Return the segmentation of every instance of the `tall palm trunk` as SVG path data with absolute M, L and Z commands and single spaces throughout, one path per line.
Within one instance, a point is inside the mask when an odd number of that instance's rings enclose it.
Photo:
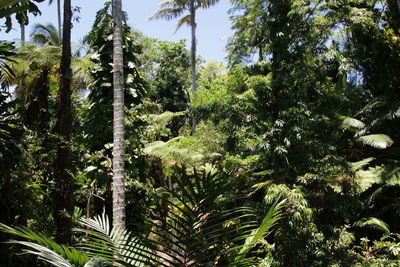
M 113 0 L 113 19 L 114 23 L 113 34 L 113 60 L 114 68 L 113 77 L 114 99 L 114 107 L 113 130 L 114 141 L 113 154 L 113 183 L 112 187 L 113 193 L 113 226 L 125 227 L 125 192 L 124 169 L 124 157 L 125 147 L 124 134 L 125 130 L 124 119 L 124 85 L 123 62 L 122 31 L 122 0 Z
M 194 4 L 194 0 L 192 0 L 190 4 L 190 15 L 191 35 L 191 58 L 192 78 L 192 94 L 193 96 L 196 91 L 197 87 L 196 82 L 196 26 L 197 28 L 196 21 L 196 10 Z M 192 132 L 194 132 L 196 128 L 197 124 L 197 120 L 195 116 L 193 116 L 192 121 Z
M 59 243 L 70 244 L 72 235 L 72 222 L 71 218 L 73 211 L 73 178 L 71 174 L 71 152 L 69 147 L 72 125 L 71 102 L 71 86 L 72 72 L 70 67 L 71 63 L 71 37 L 72 19 L 71 0 L 64 0 L 64 19 L 63 36 L 62 55 L 60 69 L 60 86 L 57 98 L 57 119 L 55 127 L 55 131 L 60 139 L 57 149 L 57 154 L 55 164 L 55 170 L 54 174 L 55 180 L 54 205 L 54 218 L 56 226 L 56 238 Z
M 25 46 L 25 42 L 26 40 L 25 35 L 26 37 L 25 28 L 25 24 L 24 20 L 21 24 L 20 22 L 21 36 L 21 41 L 20 39 L 21 43 L 20 46 L 23 47 Z
M 399 13 L 400 13 L 400 0 L 397 0 L 397 4 Z
M 57 0 L 57 7 L 58 23 L 58 32 L 60 37 L 62 36 L 61 21 L 61 0 Z

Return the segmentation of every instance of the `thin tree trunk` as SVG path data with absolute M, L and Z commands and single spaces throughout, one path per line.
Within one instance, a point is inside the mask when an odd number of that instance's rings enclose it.
M 191 36 L 191 58 L 192 78 L 192 97 L 196 91 L 197 87 L 196 82 L 196 26 L 197 28 L 196 21 L 196 10 L 194 6 L 194 2 L 193 0 L 191 1 L 190 14 Z M 192 121 L 192 132 L 194 133 L 196 129 L 197 124 L 197 120 L 195 116 L 193 116 Z
M 399 13 L 400 13 L 400 0 L 397 0 L 397 5 Z
M 20 24 L 21 34 L 21 47 L 24 47 L 25 45 L 26 38 L 25 37 L 26 33 L 25 32 L 25 23 L 24 21 Z
M 61 0 L 57 0 L 57 5 L 58 21 L 58 32 L 60 37 L 62 36 L 61 15 Z
M 114 68 L 113 77 L 114 99 L 114 107 L 113 130 L 114 139 L 113 156 L 113 183 L 112 187 L 113 195 L 113 225 L 119 227 L 125 227 L 125 192 L 124 169 L 124 159 L 125 147 L 124 134 L 125 130 L 124 115 L 124 85 L 123 62 L 122 31 L 122 0 L 113 0 L 113 19 L 114 23 L 113 34 L 113 60 Z
M 258 62 L 262 62 L 264 59 L 263 53 L 263 49 L 261 45 L 259 47 L 259 57 Z
M 72 72 L 70 67 L 71 63 L 71 39 L 72 19 L 71 0 L 64 0 L 64 16 L 63 39 L 62 54 L 60 72 L 60 86 L 57 98 L 57 119 L 55 127 L 55 131 L 60 139 L 57 149 L 57 154 L 55 164 L 55 170 L 54 174 L 55 180 L 54 205 L 54 217 L 56 228 L 56 238 L 58 242 L 65 244 L 70 244 L 72 235 L 72 221 L 71 217 L 73 212 L 73 178 L 71 174 L 71 152 L 69 147 L 72 125 L 71 102 L 71 86 Z

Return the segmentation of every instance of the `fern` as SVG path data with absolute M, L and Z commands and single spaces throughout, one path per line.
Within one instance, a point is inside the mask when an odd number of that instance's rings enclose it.
M 365 145 L 367 145 L 371 146 L 375 148 L 381 149 L 385 149 L 389 147 L 393 144 L 393 140 L 388 136 L 384 134 L 370 134 L 372 135 L 367 135 L 359 137 L 357 140 L 361 142 Z
M 373 217 L 369 217 L 367 218 L 363 218 L 357 221 L 352 225 L 355 227 L 367 227 L 375 229 L 383 232 L 387 234 L 391 233 L 390 232 L 388 225 L 383 221 L 377 218 Z

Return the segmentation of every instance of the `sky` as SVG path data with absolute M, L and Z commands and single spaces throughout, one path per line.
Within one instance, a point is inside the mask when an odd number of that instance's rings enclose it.
M 231 23 L 227 13 L 230 8 L 229 0 L 221 0 L 216 5 L 206 10 L 199 10 L 197 17 L 197 34 L 198 54 L 207 61 L 216 60 L 222 62 L 227 54 L 225 48 L 228 39 L 233 33 L 231 29 Z M 191 35 L 189 26 L 183 25 L 179 31 L 175 33 L 177 21 L 155 20 L 149 21 L 149 19 L 159 8 L 160 0 L 122 0 L 123 4 L 123 10 L 128 14 L 130 26 L 142 32 L 147 36 L 162 39 L 160 40 L 177 41 L 183 39 L 187 40 L 187 47 L 190 48 Z M 81 7 L 80 22 L 74 24 L 72 31 L 72 41 L 76 42 L 89 32 L 94 20 L 96 12 L 103 7 L 105 0 L 72 0 L 72 5 Z M 51 22 L 57 27 L 57 14 L 56 5 L 49 6 L 47 2 L 38 4 L 39 8 L 42 12 L 42 16 L 35 17 L 30 15 L 30 24 L 27 29 L 27 40 L 31 31 L 31 26 L 36 23 L 46 24 Z M 14 29 L 9 33 L 5 33 L 4 30 L 0 31 L 0 40 L 13 40 L 18 41 L 20 35 L 18 25 L 13 23 Z M 0 21 L 2 26 L 4 21 Z

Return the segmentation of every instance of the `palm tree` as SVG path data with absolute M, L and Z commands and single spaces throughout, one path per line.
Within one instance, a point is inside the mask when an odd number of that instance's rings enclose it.
M 153 15 L 150 19 L 165 19 L 170 20 L 180 18 L 177 25 L 177 31 L 184 24 L 190 25 L 191 29 L 191 51 L 192 85 L 192 94 L 196 91 L 197 86 L 196 85 L 196 26 L 197 28 L 196 19 L 196 13 L 197 9 L 201 8 L 205 9 L 210 7 L 216 4 L 220 0 L 164 0 L 160 5 L 161 9 L 157 13 Z M 194 130 L 196 126 L 196 121 L 194 117 L 193 119 L 192 129 Z
M 25 24 L 23 20 L 20 24 L 21 36 L 21 47 L 24 47 L 25 45 Z
M 124 169 L 124 159 L 125 145 L 124 136 L 125 132 L 124 111 L 124 83 L 123 60 L 122 27 L 122 0 L 113 0 L 113 4 L 112 13 L 114 25 L 113 26 L 113 67 L 114 65 L 113 78 L 114 101 L 113 136 L 114 143 L 113 150 L 113 181 L 112 185 L 113 197 L 113 225 L 116 227 L 125 227 L 125 192 Z
M 49 45 L 60 46 L 62 43 L 62 38 L 53 24 L 49 23 L 45 25 L 44 24 L 36 23 L 33 27 L 33 28 L 32 32 L 30 36 L 33 42 L 41 46 L 45 45 Z
M 58 33 L 60 37 L 62 34 L 61 17 L 61 0 L 57 0 L 57 7 L 58 23 Z M 54 3 L 54 0 L 49 0 L 49 3 L 50 5 Z
M 71 103 L 71 96 L 72 92 L 71 87 L 72 74 L 71 65 L 71 40 L 72 18 L 71 0 L 64 0 L 64 22 L 62 44 L 62 54 L 60 68 L 60 86 L 57 98 L 57 118 L 55 128 L 56 134 L 61 138 L 57 148 L 57 154 L 55 162 L 55 169 L 54 174 L 55 180 L 54 203 L 54 218 L 56 227 L 57 241 L 66 244 L 70 244 L 72 236 L 72 220 L 70 215 L 73 213 L 73 178 L 71 172 L 71 152 L 68 143 L 71 137 L 72 124 Z

